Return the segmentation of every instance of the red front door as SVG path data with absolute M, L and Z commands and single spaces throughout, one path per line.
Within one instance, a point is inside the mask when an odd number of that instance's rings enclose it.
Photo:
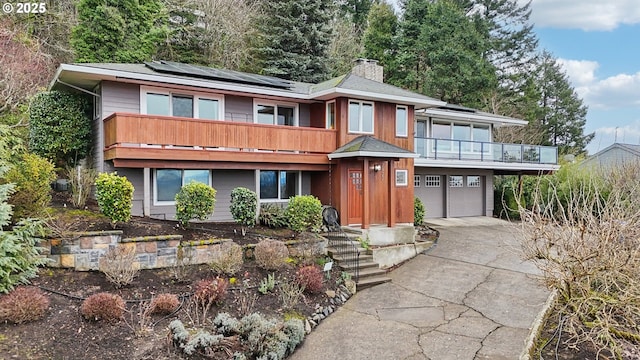
M 348 224 L 362 224 L 362 208 L 363 202 L 362 195 L 362 177 L 363 175 L 362 170 L 351 170 L 351 168 L 348 172 Z

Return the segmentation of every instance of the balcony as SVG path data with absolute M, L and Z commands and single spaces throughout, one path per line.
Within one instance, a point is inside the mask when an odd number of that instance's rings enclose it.
M 421 138 L 415 137 L 415 152 L 420 154 L 421 158 L 433 160 L 455 160 L 468 161 L 525 164 L 557 165 L 558 161 L 557 147 L 521 144 L 511 144 L 487 142 L 443 139 L 427 138 Z
M 113 160 L 123 166 L 126 161 L 131 165 L 133 160 L 152 160 L 161 161 L 165 160 L 199 162 L 208 161 L 242 163 L 267 163 L 325 165 L 329 163 L 327 154 L 336 149 L 336 131 L 316 128 L 268 125 L 249 123 L 155 116 L 123 113 L 115 113 L 104 120 L 104 148 L 105 160 Z M 241 164 L 233 168 L 242 168 Z

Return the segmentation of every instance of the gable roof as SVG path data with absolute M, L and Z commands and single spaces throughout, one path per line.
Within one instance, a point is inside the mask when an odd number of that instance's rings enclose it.
M 582 161 L 581 166 L 592 166 L 596 165 L 603 166 L 618 166 L 625 162 L 633 161 L 635 162 L 640 161 L 640 145 L 619 143 L 615 143 L 599 151 Z
M 362 135 L 352 140 L 328 155 L 330 160 L 337 158 L 362 157 L 395 158 L 415 158 L 420 155 L 384 141 L 375 138 L 369 135 Z
M 352 97 L 366 100 L 391 102 L 409 105 L 413 105 L 417 108 L 425 108 L 445 105 L 445 102 L 390 85 L 366 79 L 350 73 L 318 84 L 290 81 L 267 76 L 164 61 L 141 64 L 98 63 L 74 64 L 61 64 L 48 88 L 53 89 L 60 84 L 90 91 L 102 80 L 138 83 L 153 83 L 179 85 L 224 91 L 234 93 L 245 93 L 294 99 L 310 102 L 334 98 L 339 96 Z

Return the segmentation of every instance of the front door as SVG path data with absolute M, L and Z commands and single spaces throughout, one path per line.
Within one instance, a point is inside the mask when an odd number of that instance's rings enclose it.
M 349 169 L 348 174 L 348 224 L 362 224 L 362 208 L 363 202 L 362 195 L 362 177 L 363 175 L 362 170 L 353 170 Z

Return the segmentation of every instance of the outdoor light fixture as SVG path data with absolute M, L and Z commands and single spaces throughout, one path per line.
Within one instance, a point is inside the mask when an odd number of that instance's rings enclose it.
M 376 172 L 380 171 L 382 167 L 381 166 L 380 164 L 374 164 L 372 168 L 374 172 Z

